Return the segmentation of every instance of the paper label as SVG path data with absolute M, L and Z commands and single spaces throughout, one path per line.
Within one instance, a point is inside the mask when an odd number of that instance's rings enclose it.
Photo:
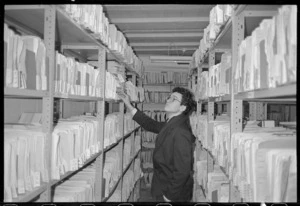
M 18 193 L 21 194 L 25 193 L 25 184 L 24 180 L 20 180 L 19 178 L 18 183 Z
M 40 172 L 34 172 L 33 187 L 39 187 L 40 185 Z
M 19 74 L 18 70 L 14 70 L 13 73 L 13 87 L 18 88 L 19 86 Z

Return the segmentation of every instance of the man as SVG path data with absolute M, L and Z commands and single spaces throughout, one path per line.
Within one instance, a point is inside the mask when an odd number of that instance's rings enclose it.
M 179 87 L 175 87 L 166 102 L 165 109 L 167 116 L 167 122 L 158 122 L 147 116 L 142 112 L 133 107 L 130 103 L 129 97 L 123 92 L 119 90 L 117 92 L 119 96 L 124 102 L 126 106 L 133 115 L 133 119 L 145 129 L 158 134 L 156 139 L 154 152 L 153 153 L 153 164 L 154 172 L 152 181 L 151 192 L 156 201 L 161 202 L 165 201 L 168 202 L 172 201 L 183 202 L 191 201 L 193 190 L 193 154 L 195 138 L 192 133 L 189 120 L 189 116 L 196 107 L 196 103 L 194 100 L 194 95 L 187 89 Z

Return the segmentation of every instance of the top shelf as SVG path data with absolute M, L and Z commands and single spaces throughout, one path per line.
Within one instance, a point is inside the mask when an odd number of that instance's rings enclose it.
M 92 49 L 85 51 L 86 55 L 97 54 L 97 49 L 100 48 L 105 49 L 108 54 L 109 54 L 109 58 L 113 59 L 124 65 L 129 71 L 136 73 L 133 69 L 133 66 L 126 63 L 122 57 L 118 55 L 113 51 L 109 49 L 107 45 L 99 39 L 94 36 L 92 32 L 84 28 L 76 22 L 70 17 L 60 8 L 54 5 L 50 7 L 53 7 L 56 11 L 56 26 L 57 30 L 55 38 L 55 42 L 62 46 L 66 45 L 67 46 L 89 45 L 95 46 Z M 43 40 L 44 32 L 44 22 L 46 22 L 41 19 L 44 19 L 46 5 L 5 5 L 5 21 L 16 26 L 21 29 L 28 31 L 32 34 L 38 36 Z

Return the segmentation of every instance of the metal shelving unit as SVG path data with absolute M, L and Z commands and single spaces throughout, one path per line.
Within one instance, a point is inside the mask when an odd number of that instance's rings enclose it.
M 198 99 L 197 114 L 201 113 L 202 104 L 208 104 L 207 119 L 208 122 L 214 120 L 215 112 L 214 103 L 218 104 L 217 110 L 221 111 L 220 103 L 227 103 L 227 112 L 230 116 L 230 138 L 234 132 L 241 132 L 243 127 L 243 101 L 249 102 L 250 108 L 250 117 L 253 119 L 260 119 L 266 117 L 266 106 L 263 104 L 268 102 L 275 103 L 295 104 L 296 100 L 296 83 L 279 86 L 275 88 L 260 89 L 253 91 L 243 92 L 236 94 L 233 93 L 233 84 L 231 80 L 234 79 L 233 72 L 231 72 L 230 89 L 230 94 L 218 97 L 210 97 L 206 99 Z M 215 53 L 222 51 L 222 47 L 226 49 L 231 48 L 232 56 L 232 69 L 235 70 L 238 56 L 238 48 L 241 41 L 257 27 L 262 19 L 270 17 L 277 14 L 277 8 L 281 5 L 270 5 L 270 7 L 253 5 L 237 5 L 232 16 L 224 25 L 216 39 L 200 61 L 198 65 L 198 71 L 196 75 L 199 77 L 202 71 L 204 60 L 208 58 L 209 62 L 209 67 L 215 64 Z M 243 202 L 239 188 L 233 185 L 232 178 L 232 174 L 227 173 L 225 168 L 220 168 L 229 180 L 229 202 Z M 207 172 L 212 172 L 215 158 L 209 150 L 205 149 L 203 150 L 206 151 L 207 161 Z M 212 141 L 212 130 L 208 128 L 208 148 Z M 224 43 L 228 36 L 231 38 L 229 45 L 224 47 Z M 194 191 L 198 188 L 195 184 Z M 198 140 L 196 144 L 200 144 Z M 229 155 L 227 159 L 231 159 Z M 203 194 L 207 194 L 206 190 Z M 200 84 L 199 81 L 196 83 Z
M 124 103 L 116 100 L 108 100 L 104 98 L 63 94 L 55 93 L 54 88 L 55 54 L 55 48 L 59 45 L 62 50 L 82 49 L 94 52 L 97 56 L 100 71 L 101 93 L 104 94 L 105 88 L 105 72 L 107 55 L 126 67 L 127 71 L 134 73 L 136 79 L 137 74 L 132 66 L 125 62 L 125 59 L 119 56 L 93 34 L 68 16 L 59 6 L 53 5 L 11 5 L 5 7 L 5 21 L 8 25 L 12 25 L 24 33 L 38 36 L 44 40 L 49 60 L 49 74 L 48 78 L 49 86 L 48 91 L 39 91 L 15 88 L 4 88 L 4 98 L 29 99 L 42 99 L 42 111 L 44 120 L 42 127 L 47 136 L 45 146 L 45 152 L 48 171 L 50 178 L 52 134 L 54 125 L 53 120 L 53 112 L 54 98 L 61 101 L 66 100 L 73 102 L 88 102 L 95 104 L 96 114 L 99 121 L 100 130 L 98 136 L 98 140 L 102 146 L 99 152 L 83 162 L 82 167 L 75 171 L 69 172 L 61 176 L 60 180 L 52 180 L 48 183 L 44 183 L 39 187 L 13 200 L 15 202 L 26 202 L 39 197 L 39 200 L 43 202 L 51 202 L 53 186 L 58 184 L 73 175 L 92 162 L 96 163 L 95 199 L 99 202 L 103 200 L 102 191 L 102 185 L 104 154 L 116 145 L 120 143 L 124 144 L 124 139 L 130 134 L 138 129 L 138 128 L 125 135 L 115 144 L 111 145 L 107 148 L 103 148 L 104 142 L 104 138 L 105 102 L 115 102 L 119 103 L 122 114 L 122 119 L 124 119 Z M 139 151 L 134 158 L 135 158 L 141 153 Z M 124 134 L 124 121 L 122 127 Z M 119 181 L 123 181 L 123 175 Z M 75 42 L 81 42 L 80 44 Z M 122 153 L 124 152 L 122 147 Z

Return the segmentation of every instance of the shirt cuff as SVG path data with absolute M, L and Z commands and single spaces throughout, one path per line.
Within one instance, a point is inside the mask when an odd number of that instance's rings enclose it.
M 135 107 L 133 110 L 131 110 L 132 117 L 133 116 L 136 114 L 137 110 Z
M 166 203 L 167 202 L 171 202 L 171 200 L 167 199 L 163 194 L 163 197 Z

